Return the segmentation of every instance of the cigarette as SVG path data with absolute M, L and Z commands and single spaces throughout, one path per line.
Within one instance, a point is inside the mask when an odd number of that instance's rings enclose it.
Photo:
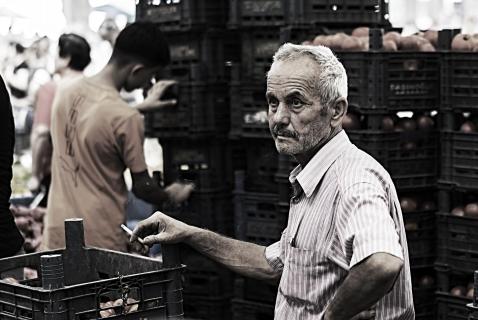
M 133 234 L 132 230 L 127 227 L 126 225 L 122 224 L 121 223 L 121 228 L 127 233 L 131 236 Z M 142 238 L 138 237 L 137 240 L 139 243 L 144 244 L 144 242 Z

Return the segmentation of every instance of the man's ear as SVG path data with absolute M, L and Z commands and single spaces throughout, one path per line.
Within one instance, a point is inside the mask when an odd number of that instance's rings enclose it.
M 337 127 L 338 125 L 342 123 L 342 118 L 346 115 L 348 107 L 348 103 L 346 99 L 346 98 L 341 97 L 341 98 L 336 99 L 332 106 L 332 111 L 331 124 L 333 127 Z
M 130 72 L 133 74 L 135 74 L 139 72 L 145 68 L 146 67 L 142 64 L 135 64 L 131 67 Z

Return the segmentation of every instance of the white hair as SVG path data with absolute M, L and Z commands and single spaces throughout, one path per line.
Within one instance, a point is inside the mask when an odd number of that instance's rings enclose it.
M 273 62 L 294 60 L 303 56 L 309 56 L 318 66 L 321 73 L 316 76 L 318 96 L 323 105 L 328 106 L 337 99 L 342 97 L 347 98 L 348 91 L 347 80 L 347 75 L 345 69 L 340 61 L 336 57 L 330 49 L 324 46 L 298 45 L 290 43 L 284 43 L 276 52 L 273 57 Z

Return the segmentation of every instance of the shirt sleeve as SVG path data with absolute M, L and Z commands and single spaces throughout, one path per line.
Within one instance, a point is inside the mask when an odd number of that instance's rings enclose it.
M 274 271 L 278 272 L 282 272 L 284 266 L 283 259 L 283 252 L 281 244 L 282 244 L 285 236 L 286 232 L 283 232 L 280 240 L 272 244 L 267 247 L 266 248 L 264 253 L 266 261 L 267 261 Z
M 403 260 L 403 252 L 398 234 L 399 226 L 396 226 L 390 211 L 389 200 L 386 191 L 379 187 L 369 183 L 358 183 L 347 189 L 344 194 L 339 205 L 339 219 L 338 228 L 340 241 L 350 268 L 375 253 L 381 252 L 393 255 Z
M 130 169 L 132 173 L 142 172 L 148 169 L 145 161 L 143 148 L 144 136 L 144 124 L 142 116 L 138 113 L 135 113 L 131 116 L 130 116 L 120 123 L 116 130 L 116 134 L 119 147 L 125 166 Z

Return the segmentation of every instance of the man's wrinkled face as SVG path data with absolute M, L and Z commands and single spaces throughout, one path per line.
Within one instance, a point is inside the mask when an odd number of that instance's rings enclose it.
M 302 57 L 289 61 L 279 61 L 272 64 L 268 77 L 266 98 L 268 102 L 268 115 L 269 127 L 277 149 L 279 153 L 291 155 L 302 155 L 319 145 L 331 132 L 331 112 L 321 104 L 317 93 L 316 80 L 320 75 L 320 70 L 312 59 L 308 57 Z

